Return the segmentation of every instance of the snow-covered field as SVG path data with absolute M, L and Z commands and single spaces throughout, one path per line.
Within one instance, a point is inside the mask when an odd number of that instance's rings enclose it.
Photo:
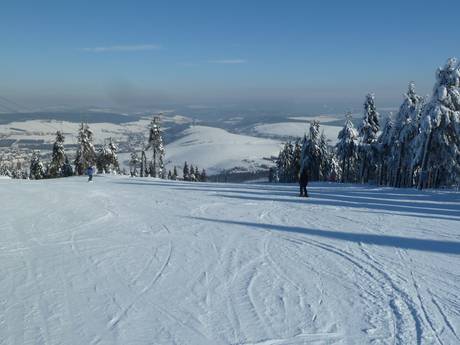
M 311 199 L 299 199 L 295 185 L 247 185 L 190 183 L 116 177 L 95 177 L 95 184 L 76 177 L 67 179 L 34 181 L 0 180 L 0 256 L 0 344 L 233 344 L 256 345 L 344 344 L 459 344 L 460 338 L 460 194 L 452 192 L 427 192 L 329 184 L 313 185 L 310 189 Z
M 259 165 L 273 164 L 265 159 L 273 156 L 277 156 L 281 148 L 281 144 L 279 141 L 231 133 L 223 129 L 205 126 L 194 126 L 185 130 L 183 137 L 166 146 L 166 168 L 171 170 L 174 165 L 181 166 L 186 162 L 197 165 L 201 168 L 206 168 L 209 174 L 219 173 L 224 169 L 230 169 L 236 167 L 243 167 L 249 171 L 256 170 Z

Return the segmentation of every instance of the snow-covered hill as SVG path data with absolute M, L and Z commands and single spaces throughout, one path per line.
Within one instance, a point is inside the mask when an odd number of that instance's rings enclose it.
M 242 167 L 249 171 L 255 170 L 262 165 L 272 164 L 264 158 L 268 158 L 278 155 L 281 148 L 281 142 L 274 140 L 254 137 L 229 133 L 228 131 L 218 128 L 203 126 L 194 126 L 185 130 L 183 137 L 166 146 L 166 160 L 168 163 L 166 168 L 172 168 L 173 165 L 182 166 L 186 160 L 188 163 L 197 164 L 202 168 L 206 168 L 210 174 L 218 173 L 224 169 L 230 169 L 236 167 Z
M 318 344 L 458 344 L 460 340 L 460 194 L 450 192 L 421 192 L 356 186 L 316 185 L 310 188 L 311 199 L 299 199 L 295 185 L 254 185 L 208 184 L 108 177 L 96 177 L 93 184 L 77 178 L 35 181 L 0 180 L 0 233 L 0 344 L 210 344 L 281 345 Z

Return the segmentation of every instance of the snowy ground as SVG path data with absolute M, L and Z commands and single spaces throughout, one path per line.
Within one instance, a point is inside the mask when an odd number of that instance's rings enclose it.
M 140 179 L 97 177 L 91 185 L 81 178 L 40 181 L 0 180 L 0 272 L 0 344 L 234 344 L 257 345 L 341 344 L 459 344 L 460 339 L 460 194 L 450 192 L 425 192 L 353 186 L 313 185 L 310 199 L 299 199 L 295 186 L 261 185 L 194 184 Z
M 262 165 L 273 164 L 265 159 L 273 156 L 277 156 L 282 147 L 279 141 L 251 136 L 235 134 L 229 132 L 223 129 L 205 126 L 194 126 L 184 131 L 184 136 L 166 146 L 166 168 L 172 170 L 174 165 L 182 167 L 185 161 L 192 164 L 206 169 L 209 174 L 216 174 L 225 169 L 231 169 L 235 167 L 242 167 L 250 171 L 255 171 Z

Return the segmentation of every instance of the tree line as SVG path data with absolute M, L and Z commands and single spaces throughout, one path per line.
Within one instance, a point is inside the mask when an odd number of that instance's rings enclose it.
M 444 66 L 436 71 L 436 80 L 431 98 L 427 99 L 418 95 L 415 90 L 415 85 L 411 82 L 395 117 L 390 114 L 383 126 L 375 104 L 375 98 L 373 94 L 366 95 L 364 106 L 364 114 L 358 128 L 354 127 L 350 112 L 346 116 L 344 125 L 338 136 L 338 143 L 334 146 L 328 145 L 325 135 L 320 132 L 320 124 L 316 121 L 311 121 L 308 136 L 285 144 L 276 161 L 276 165 L 269 171 L 269 180 L 273 182 L 297 182 L 301 169 L 306 169 L 310 180 L 319 181 L 336 181 L 354 183 L 375 183 L 383 186 L 402 187 L 435 188 L 460 186 L 460 63 L 454 58 L 450 58 Z

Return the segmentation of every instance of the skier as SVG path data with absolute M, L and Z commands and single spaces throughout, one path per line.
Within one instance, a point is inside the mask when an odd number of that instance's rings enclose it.
M 300 195 L 298 196 L 303 197 L 308 197 L 307 188 L 306 188 L 308 184 L 308 174 L 307 169 L 302 169 L 299 176 Z
M 94 168 L 91 166 L 90 166 L 87 168 L 88 182 L 91 182 L 93 177 L 94 172 Z

